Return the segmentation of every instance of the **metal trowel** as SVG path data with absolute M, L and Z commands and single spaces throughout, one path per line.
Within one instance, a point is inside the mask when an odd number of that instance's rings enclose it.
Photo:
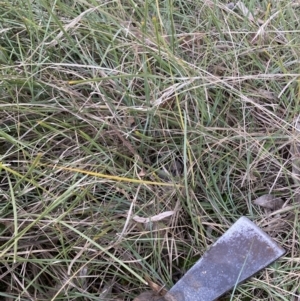
M 227 230 L 193 266 L 166 294 L 163 298 L 159 298 L 156 300 L 179 301 L 214 301 L 228 291 L 236 287 L 237 285 L 269 265 L 284 254 L 285 250 L 281 247 L 263 231 L 246 217 L 241 217 Z

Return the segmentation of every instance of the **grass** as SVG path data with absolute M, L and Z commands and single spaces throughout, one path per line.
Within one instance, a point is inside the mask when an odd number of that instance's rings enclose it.
M 227 294 L 223 300 L 298 300 L 299 292 L 299 180 L 293 170 L 298 153 L 291 152 L 292 145 L 300 143 L 296 123 L 300 108 L 299 63 L 299 5 L 297 1 L 244 1 L 252 16 L 239 8 L 229 9 L 224 1 L 181 0 L 143 1 L 62 1 L 2 0 L 0 7 L 0 119 L 0 196 L 0 300 L 130 300 L 148 288 L 149 279 L 158 285 L 170 288 L 183 274 L 228 227 L 241 216 L 245 215 L 262 227 L 288 251 L 284 257 L 236 289 L 233 296 Z M 270 214 L 252 203 L 254 199 L 268 192 L 285 200 L 284 208 Z M 173 215 L 156 222 L 141 223 L 135 221 L 134 216 L 149 218 L 167 211 L 176 211 Z

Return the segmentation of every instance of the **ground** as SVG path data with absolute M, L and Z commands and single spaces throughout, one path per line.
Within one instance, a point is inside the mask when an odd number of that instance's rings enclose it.
M 0 197 L 0 295 L 3 300 L 132 300 L 143 291 L 163 287 L 168 290 L 217 239 L 241 216 L 246 216 L 272 236 L 287 252 L 282 258 L 225 296 L 223 300 L 299 300 L 299 194 L 300 110 L 299 59 L 300 51 L 299 18 L 300 1 L 268 1 L 248 0 L 229 3 L 217 0 L 155 0 L 135 1 L 128 0 L 20 1 L 3 0 L 0 7 Z M 273 199 L 280 200 L 280 206 L 272 205 Z M 264 200 L 266 194 L 271 202 L 266 206 Z

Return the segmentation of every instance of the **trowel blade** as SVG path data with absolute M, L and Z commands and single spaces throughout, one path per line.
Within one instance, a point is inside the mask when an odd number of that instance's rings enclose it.
M 227 230 L 195 264 L 167 293 L 171 296 L 170 300 L 183 301 L 211 301 L 215 300 L 234 287 L 267 266 L 280 257 L 285 253 L 284 249 L 276 244 L 270 237 L 246 217 L 241 217 Z

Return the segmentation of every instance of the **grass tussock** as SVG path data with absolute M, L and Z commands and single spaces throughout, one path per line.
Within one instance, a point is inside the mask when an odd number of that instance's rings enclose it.
M 0 296 L 4 300 L 131 300 L 147 287 L 148 279 L 169 289 L 219 236 L 240 216 L 246 215 L 262 227 L 288 251 L 284 257 L 236 290 L 233 297 L 229 293 L 223 300 L 298 300 L 299 290 L 299 177 L 297 171 L 300 139 L 298 122 L 300 105 L 299 66 L 299 3 L 295 1 L 243 1 L 249 12 L 238 7 L 232 8 L 224 1 L 185 1 L 181 0 L 143 1 L 13 1 L 3 0 L 0 6 L 0 197 Z M 272 194 L 284 200 L 284 207 L 269 213 L 253 203 L 254 199 L 265 194 Z M 172 210 L 174 214 L 155 222 L 138 223 L 133 217 L 148 218 Z

